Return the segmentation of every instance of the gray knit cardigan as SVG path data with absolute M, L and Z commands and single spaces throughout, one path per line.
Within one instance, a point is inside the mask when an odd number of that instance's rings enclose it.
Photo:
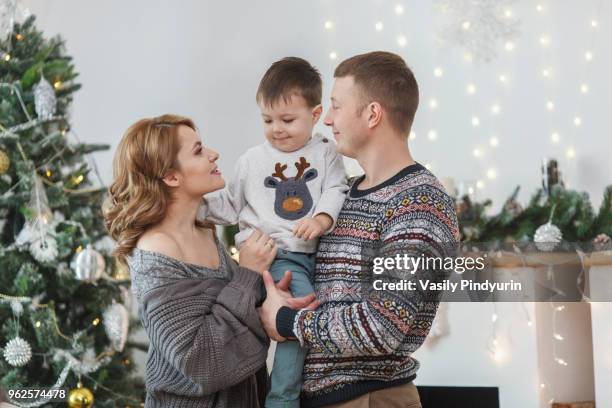
M 268 385 L 268 377 L 265 365 L 269 340 L 260 324 L 255 305 L 260 302 L 263 291 L 262 279 L 257 273 L 238 266 L 218 242 L 220 265 L 217 270 L 180 261 L 162 254 L 136 248 L 127 259 L 132 281 L 132 289 L 138 301 L 139 315 L 150 342 L 147 358 L 145 383 L 147 391 L 145 408 L 172 407 L 258 408 L 263 407 Z

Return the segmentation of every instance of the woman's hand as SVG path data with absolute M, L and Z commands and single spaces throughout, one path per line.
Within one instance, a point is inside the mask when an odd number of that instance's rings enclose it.
M 240 266 L 246 268 L 250 269 L 260 274 L 269 268 L 277 253 L 277 249 L 275 241 L 265 234 L 258 230 L 256 230 L 248 238 L 240 250 Z

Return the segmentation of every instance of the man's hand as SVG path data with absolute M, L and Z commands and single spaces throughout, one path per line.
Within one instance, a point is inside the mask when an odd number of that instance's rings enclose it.
M 294 236 L 306 240 L 311 240 L 319 237 L 332 226 L 333 220 L 327 214 L 321 213 L 313 217 L 305 218 L 296 224 L 293 230 Z
M 279 309 L 283 306 L 287 306 L 295 310 L 307 309 L 311 310 L 317 308 L 320 302 L 315 299 L 314 293 L 303 297 L 297 298 L 292 297 L 288 289 L 291 278 L 291 272 L 287 271 L 282 279 L 275 285 L 272 277 L 268 271 L 263 272 L 263 279 L 267 292 L 266 299 L 258 311 L 261 323 L 270 338 L 278 342 L 282 342 L 287 340 L 279 334 L 276 327 L 276 317 Z

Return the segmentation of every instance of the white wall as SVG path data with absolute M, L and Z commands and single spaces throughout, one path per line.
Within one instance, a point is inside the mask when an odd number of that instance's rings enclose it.
M 424 345 L 413 355 L 422 364 L 415 381 L 416 385 L 448 386 L 468 386 L 499 387 L 500 408 L 527 407 L 538 407 L 539 383 L 536 337 L 536 324 L 533 304 L 525 303 L 523 308 L 520 303 L 501 303 L 497 305 L 497 333 L 499 357 L 497 360 L 487 347 L 493 334 L 492 315 L 494 311 L 493 303 L 448 303 L 449 336 L 442 338 L 432 346 Z M 532 320 L 532 326 L 528 325 L 528 320 Z
M 521 22 L 521 35 L 512 54 L 501 48 L 499 59 L 490 64 L 467 63 L 460 48 L 435 40 L 444 20 L 432 1 L 407 1 L 387 2 L 382 0 L 289 2 L 277 0 L 263 2 L 231 1 L 220 2 L 187 0 L 179 2 L 154 0 L 86 2 L 75 0 L 30 0 L 22 2 L 37 16 L 39 24 L 49 35 L 58 33 L 66 38 L 69 52 L 74 56 L 83 88 L 75 97 L 73 125 L 82 139 L 93 142 L 105 141 L 115 146 L 125 128 L 139 117 L 171 112 L 193 116 L 201 129 L 204 141 L 221 152 L 220 168 L 229 177 L 234 161 L 246 147 L 262 141 L 262 130 L 254 95 L 260 77 L 271 62 L 288 55 L 304 56 L 320 69 L 325 82 L 324 97 L 326 109 L 334 66 L 343 58 L 373 49 L 385 49 L 400 53 L 412 67 L 419 81 L 422 101 L 414 128 L 418 137 L 410 143 L 418 161 L 431 164 L 439 177 L 453 176 L 456 180 L 483 180 L 487 186 L 479 194 L 481 198 L 491 197 L 498 206 L 518 183 L 522 186 L 521 199 L 526 200 L 540 183 L 540 161 L 543 156 L 557 157 L 569 186 L 590 192 L 597 204 L 605 185 L 612 182 L 610 123 L 606 116 L 612 101 L 612 82 L 608 77 L 612 61 L 609 44 L 605 39 L 612 35 L 612 6 L 599 0 L 579 2 L 541 1 L 546 11 L 538 14 L 533 1 L 520 1 L 511 7 Z M 104 181 L 110 181 L 112 151 L 97 155 Z M 543 48 L 537 39 L 546 32 L 551 40 L 549 48 Z M 489 137 L 496 134 L 501 142 L 496 149 L 489 147 Z M 584 52 L 589 47 L 595 55 L 590 65 L 584 61 Z M 438 141 L 430 142 L 426 136 L 430 128 L 438 131 Z M 565 157 L 566 148 L 575 147 L 577 157 L 571 161 Z M 465 86 L 472 81 L 477 87 L 476 95 L 468 96 Z M 551 68 L 552 77 L 545 81 L 539 73 L 543 67 Z M 489 110 L 494 101 L 500 104 L 501 113 L 494 117 Z M 481 126 L 475 130 L 469 121 L 474 114 L 481 118 Z M 472 151 L 480 145 L 485 153 L 482 159 L 473 158 Z M 498 178 L 488 181 L 485 171 L 494 167 Z M 582 115 L 583 125 L 577 129 L 572 122 L 575 115 Z M 550 135 L 554 130 L 560 134 L 560 144 L 551 143 Z M 556 103 L 551 114 L 544 107 L 548 97 Z M 437 98 L 439 106 L 434 112 L 428 106 L 430 98 Z M 585 96 L 578 89 L 584 80 L 591 88 Z M 405 34 L 407 46 L 399 47 L 396 36 Z M 395 4 L 404 4 L 404 15 L 395 15 Z M 432 71 L 439 66 L 445 74 L 436 80 Z M 506 86 L 496 79 L 501 72 L 509 78 Z M 590 30 L 590 20 L 597 17 L 599 29 Z M 331 31 L 323 27 L 327 19 L 335 24 Z M 375 31 L 374 23 L 383 22 L 383 31 Z M 332 50 L 339 56 L 335 61 L 328 57 Z

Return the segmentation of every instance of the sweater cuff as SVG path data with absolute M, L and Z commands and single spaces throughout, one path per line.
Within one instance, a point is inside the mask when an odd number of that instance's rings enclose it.
M 293 329 L 295 320 L 297 313 L 298 312 L 286 306 L 282 306 L 278 311 L 276 317 L 276 328 L 278 333 L 283 337 L 287 338 L 287 339 L 296 337 Z

